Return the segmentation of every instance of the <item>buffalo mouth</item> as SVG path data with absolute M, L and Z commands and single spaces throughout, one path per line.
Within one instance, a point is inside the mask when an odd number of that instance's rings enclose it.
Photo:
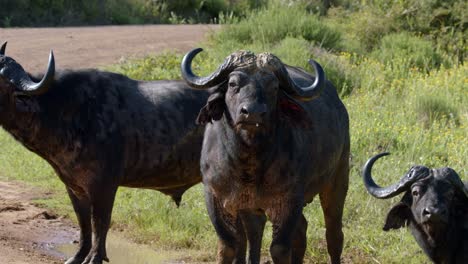
M 261 130 L 264 128 L 264 124 L 262 122 L 250 121 L 239 121 L 238 123 L 237 121 L 235 125 L 237 129 L 248 130 Z
M 252 126 L 259 127 L 263 126 L 263 123 L 262 122 L 248 121 L 241 121 L 236 123 L 236 126 Z
M 448 230 L 447 229 L 447 225 L 444 223 L 440 223 L 426 222 L 421 225 L 422 229 L 427 236 L 427 241 L 433 246 L 437 245 L 437 241 L 441 241 L 444 237 Z

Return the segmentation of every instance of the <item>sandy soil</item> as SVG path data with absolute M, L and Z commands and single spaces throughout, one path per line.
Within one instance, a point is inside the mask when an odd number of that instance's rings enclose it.
M 60 218 L 52 212 L 34 205 L 32 201 L 35 198 L 48 196 L 48 194 L 22 185 L 18 183 L 0 181 L 0 263 L 23 264 L 35 263 L 39 264 L 46 263 L 62 263 L 63 256 L 53 250 L 54 245 L 59 244 L 72 243 L 78 232 L 69 219 Z
M 52 48 L 56 61 L 56 69 L 65 69 L 92 68 L 117 63 L 122 57 L 141 57 L 147 54 L 158 53 L 168 49 L 174 49 L 185 52 L 197 46 L 209 32 L 218 28 L 217 26 L 199 25 L 151 25 L 147 26 L 117 26 L 95 27 L 43 28 L 0 29 L 0 42 L 8 41 L 6 54 L 19 62 L 27 71 L 35 73 L 44 71 L 47 63 L 48 53 Z M 23 264 L 63 263 L 64 256 L 53 250 L 55 245 L 69 243 L 78 238 L 78 229 L 70 220 L 62 218 L 47 210 L 34 205 L 32 201 L 35 197 L 44 197 L 48 194 L 14 183 L 0 180 L 0 263 Z
M 185 52 L 197 46 L 206 36 L 211 31 L 216 30 L 219 26 L 211 25 L 145 25 L 143 26 L 121 26 L 87 27 L 47 28 L 20 28 L 6 29 L 0 28 L 0 44 L 8 40 L 6 54 L 16 60 L 28 71 L 34 73 L 44 71 L 47 65 L 49 51 L 53 50 L 55 56 L 57 69 L 74 68 L 93 68 L 118 62 L 121 57 L 141 57 L 147 54 L 156 53 L 169 49 L 174 49 Z

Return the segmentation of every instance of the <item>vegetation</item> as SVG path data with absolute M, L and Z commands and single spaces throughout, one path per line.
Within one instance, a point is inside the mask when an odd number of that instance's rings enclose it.
M 159 23 L 198 23 L 217 22 L 219 13 L 230 15 L 242 16 L 246 10 L 257 8 L 265 4 L 266 0 L 3 0 L 0 12 L 0 27 L 35 26 L 58 26 L 81 25 L 110 24 L 136 24 Z
M 365 191 L 360 176 L 361 167 L 370 156 L 385 150 L 394 154 L 375 165 L 375 178 L 379 184 L 386 185 L 396 181 L 415 163 L 433 167 L 451 166 L 466 180 L 468 159 L 468 66 L 466 62 L 466 15 L 468 11 L 465 1 L 418 0 L 400 1 L 331 1 L 331 6 L 323 16 L 323 1 L 271 1 L 267 7 L 247 12 L 244 19 L 226 15 L 222 21 L 228 25 L 212 36 L 208 42 L 200 45 L 206 49 L 197 60 L 194 69 L 200 76 L 213 71 L 229 53 L 240 48 L 259 52 L 268 51 L 276 54 L 286 63 L 308 68 L 307 58 L 314 58 L 324 66 L 327 76 L 337 87 L 350 114 L 352 146 L 350 185 L 344 216 L 345 247 L 344 259 L 350 263 L 429 263 L 407 230 L 382 232 L 386 212 L 399 198 L 383 201 L 372 198 Z M 204 252 L 197 261 L 215 258 L 216 237 L 207 216 L 201 188 L 199 184 L 184 195 L 181 208 L 177 209 L 169 198 L 157 192 L 120 188 L 113 215 L 113 227 L 129 230 L 128 234 L 142 242 L 151 242 L 156 247 L 197 249 Z M 71 206 L 59 181 L 49 166 L 15 142 L 11 137 L 1 131 L 0 174 L 15 179 L 31 182 L 58 193 L 57 197 L 43 202 L 65 213 L 71 213 Z M 109 68 L 138 79 L 170 79 L 180 77 L 179 64 L 182 55 L 171 52 L 138 60 L 129 60 Z M 305 214 L 309 222 L 307 260 L 312 263 L 323 263 L 327 261 L 323 217 L 318 200 L 306 207 Z M 271 239 L 271 226 L 265 233 L 264 252 Z

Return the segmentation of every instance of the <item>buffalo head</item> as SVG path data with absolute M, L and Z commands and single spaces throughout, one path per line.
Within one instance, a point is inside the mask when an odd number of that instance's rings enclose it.
M 0 121 L 4 121 L 13 118 L 13 113 L 17 111 L 22 112 L 34 112 L 38 109 L 36 103 L 28 101 L 28 97 L 40 95 L 46 93 L 51 86 L 55 75 L 55 68 L 54 57 L 52 51 L 50 53 L 49 60 L 46 72 L 40 80 L 35 80 L 24 70 L 22 66 L 13 59 L 5 55 L 6 41 L 0 48 Z
M 53 53 L 52 51 L 50 52 L 48 66 L 45 74 L 39 82 L 33 81 L 26 71 L 13 59 L 5 55 L 6 42 L 0 47 L 0 86 L 3 94 L 7 90 L 11 90 L 14 94 L 27 95 L 31 96 L 43 94 L 49 89 L 51 84 L 54 79 L 55 71 L 55 65 Z
M 373 180 L 371 173 L 372 167 L 375 161 L 381 157 L 390 153 L 381 153 L 368 160 L 363 169 L 363 178 L 366 189 L 372 196 L 382 199 L 390 198 L 404 192 L 404 194 L 400 202 L 391 208 L 389 212 L 383 229 L 387 231 L 391 229 L 397 229 L 408 225 L 419 232 L 423 233 L 424 242 L 432 246 L 436 246 L 438 238 L 445 237 L 449 229 L 458 224 L 466 225 L 465 221 L 468 214 L 468 188 L 463 183 L 459 176 L 453 169 L 449 168 L 430 169 L 424 166 L 414 166 L 402 177 L 400 181 L 388 187 L 383 188 L 378 186 Z
M 193 74 L 191 67 L 192 59 L 203 49 L 194 49 L 185 55 L 181 65 L 182 76 L 191 87 L 199 89 L 206 89 L 217 86 L 214 93 L 210 96 L 207 103 L 200 112 L 197 122 L 201 124 L 221 119 L 224 115 L 228 123 L 247 144 L 252 144 L 257 137 L 267 134 L 274 128 L 277 118 L 284 118 L 290 121 L 295 125 L 308 125 L 307 115 L 300 103 L 296 100 L 303 101 L 312 99 L 318 96 L 325 86 L 325 78 L 323 70 L 319 64 L 312 60 L 308 61 L 314 68 L 316 72 L 315 81 L 311 75 L 308 79 L 295 79 L 290 76 L 290 71 L 306 73 L 299 69 L 285 65 L 275 56 L 269 53 L 263 53 L 256 55 L 247 51 L 239 51 L 232 54 L 225 59 L 224 63 L 219 66 L 217 70 L 207 77 L 199 77 Z

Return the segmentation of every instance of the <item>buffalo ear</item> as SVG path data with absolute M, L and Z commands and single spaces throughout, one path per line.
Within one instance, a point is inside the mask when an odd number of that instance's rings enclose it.
M 293 126 L 305 128 L 310 128 L 312 124 L 306 110 L 295 100 L 282 91 L 280 91 L 278 101 L 278 105 L 280 112 L 280 117 L 289 122 Z
M 388 231 L 391 229 L 398 229 L 402 227 L 406 227 L 409 223 L 409 222 L 412 218 L 412 215 L 410 207 L 406 204 L 402 202 L 399 202 L 399 203 L 392 207 L 388 213 L 386 219 L 385 224 L 383 228 L 384 231 Z
M 204 125 L 209 122 L 210 122 L 211 124 L 212 120 L 218 121 L 217 120 L 221 119 L 225 109 L 224 93 L 220 92 L 216 92 L 209 96 L 209 97 L 205 106 L 201 109 L 197 118 L 196 123 L 200 125 Z

